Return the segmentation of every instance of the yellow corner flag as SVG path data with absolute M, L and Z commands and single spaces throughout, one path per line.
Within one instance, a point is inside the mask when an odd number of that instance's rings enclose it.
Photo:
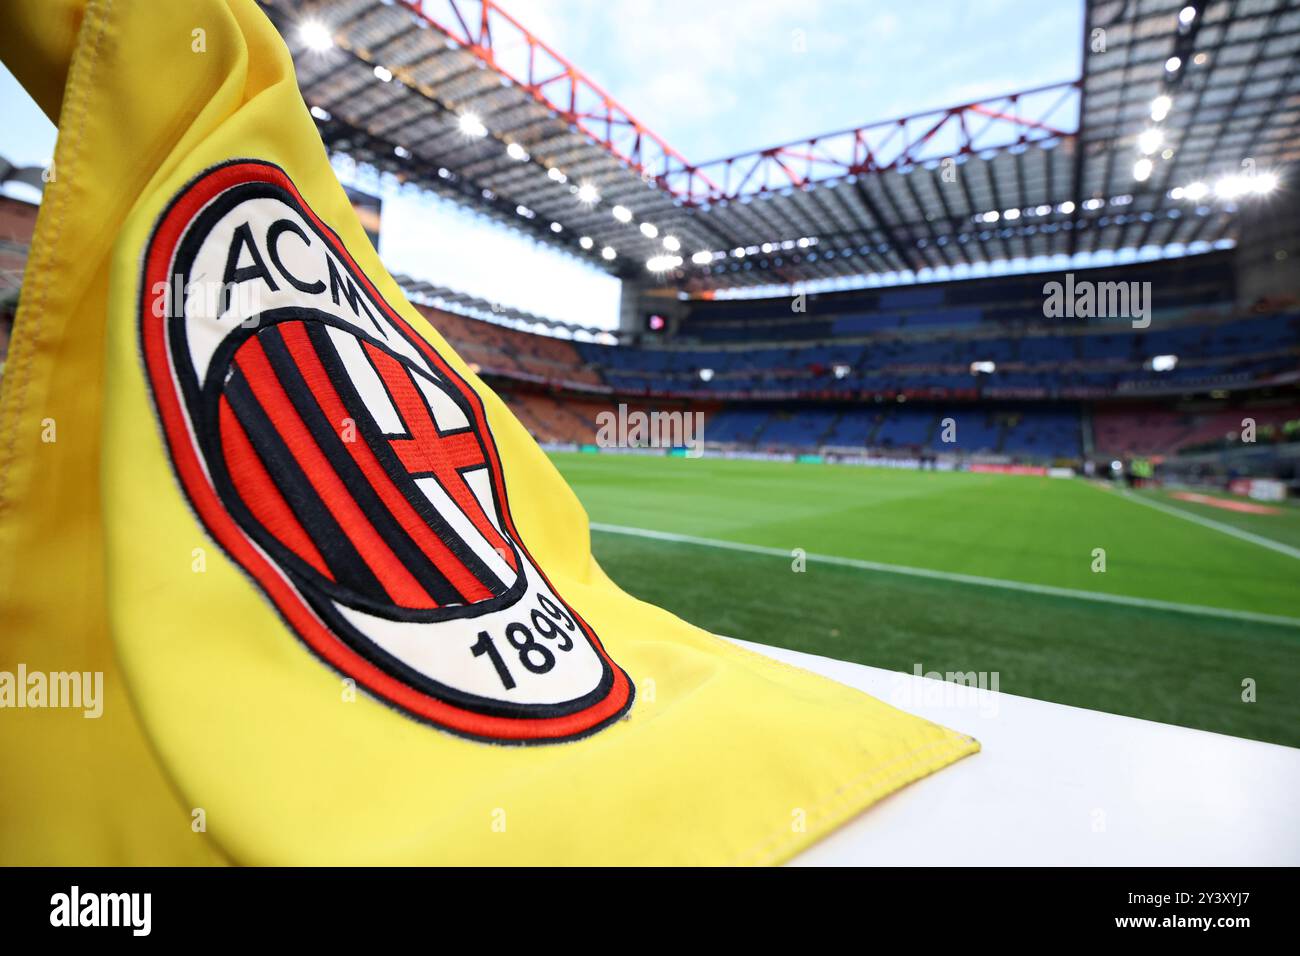
M 60 128 L 28 265 L 0 402 L 0 864 L 759 864 L 783 861 L 884 795 L 979 748 L 973 740 L 898 711 L 856 691 L 737 648 L 619 590 L 592 559 L 585 511 L 523 427 L 403 296 L 377 258 L 330 166 L 279 35 L 252 0 L 145 3 L 120 0 L 22 0 L 5 5 L 0 56 Z M 81 684 L 67 676 L 96 675 L 81 708 L 49 706 Z

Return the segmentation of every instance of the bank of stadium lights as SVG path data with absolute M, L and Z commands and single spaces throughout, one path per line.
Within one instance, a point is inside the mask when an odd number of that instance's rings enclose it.
M 1190 26 L 1197 14 L 1196 8 L 1189 5 L 1181 9 L 1178 16 L 1179 23 L 1184 27 Z
M 704 382 L 710 382 L 714 376 L 714 370 L 711 368 L 701 368 L 698 373 L 700 379 Z
M 562 171 L 555 167 L 548 168 L 547 176 L 553 181 L 560 184 L 565 184 L 567 181 L 567 176 Z
M 553 233 L 558 234 L 563 231 L 563 226 L 558 222 L 553 221 L 550 225 L 550 229 Z
M 1159 150 L 1164 141 L 1164 133 L 1159 127 L 1149 127 L 1138 136 L 1137 141 L 1139 152 L 1145 156 L 1149 156 Z
M 319 106 L 311 106 L 310 111 L 311 115 L 318 121 L 326 122 L 332 119 L 332 114 L 327 110 Z
M 1022 218 L 1046 217 L 1055 212 L 1066 215 L 1072 214 L 1075 210 L 1075 202 L 1067 200 L 1058 205 L 1044 204 L 1022 209 L 1016 208 L 1001 210 L 991 210 L 974 214 L 970 220 L 978 224 L 992 224 L 1000 222 L 1015 222 Z M 1105 199 L 1093 198 L 1084 202 L 1083 208 L 1090 211 L 1101 208 L 1107 204 Z M 1125 205 L 1132 201 L 1132 197 L 1123 195 L 1110 198 L 1110 203 L 1114 205 Z M 805 249 L 804 240 L 800 240 L 798 246 Z M 782 248 L 789 248 L 783 243 Z M 814 245 L 816 240 L 811 240 Z
M 1158 123 L 1162 121 L 1168 116 L 1173 104 L 1172 98 L 1168 95 L 1162 94 L 1155 97 L 1152 101 L 1150 109 L 1151 120 Z
M 611 261 L 615 259 L 617 254 L 615 248 L 608 246 L 606 246 L 601 249 L 601 254 L 602 258 L 608 261 Z
M 1182 68 L 1182 61 L 1180 57 L 1176 56 L 1170 56 L 1165 63 L 1165 71 L 1171 74 L 1176 73 Z
M 327 51 L 334 46 L 332 33 L 322 22 L 315 20 L 306 20 L 300 26 L 298 32 L 299 39 L 309 50 L 319 53 Z
M 1223 176 L 1215 182 L 1213 190 L 1215 198 L 1229 201 L 1234 200 L 1253 191 L 1250 179 L 1243 176 Z
M 600 194 L 596 187 L 589 183 L 583 183 L 578 186 L 576 190 L 576 195 L 579 201 L 586 205 L 593 205 L 598 202 L 600 198 Z
M 387 83 L 391 81 L 393 77 L 392 71 L 381 65 L 376 65 L 373 69 L 374 76 L 382 82 Z
M 611 211 L 614 218 L 621 223 L 627 223 L 631 221 L 632 217 L 632 212 L 627 208 L 621 205 L 615 205 Z
M 1266 195 L 1276 188 L 1278 181 L 1276 174 L 1266 172 L 1249 175 L 1226 175 L 1215 182 L 1214 191 L 1216 198 L 1230 200 L 1246 195 Z
M 1145 182 L 1149 180 L 1154 169 L 1154 160 L 1150 157 L 1159 150 L 1164 142 L 1164 132 L 1159 126 L 1149 126 L 1137 136 L 1136 144 L 1139 155 L 1133 166 L 1133 177 L 1138 182 Z M 1162 119 L 1167 113 L 1167 106 L 1161 103 L 1162 109 L 1158 110 L 1154 101 L 1152 111 L 1153 118 L 1159 113 Z M 1168 158 L 1172 153 L 1166 149 L 1164 156 Z
M 394 154 L 401 159 L 409 159 L 412 155 L 408 149 L 400 145 L 394 147 Z
M 642 235 L 649 239 L 653 239 L 658 237 L 658 230 L 656 226 L 648 222 L 644 222 L 640 224 L 639 228 Z
M 487 135 L 487 129 L 478 116 L 471 112 L 460 114 L 458 121 L 458 127 L 462 135 L 473 138 L 481 138 Z
M 530 157 L 529 153 L 519 144 L 515 142 L 511 142 L 507 146 L 506 152 L 509 157 L 517 161 L 524 162 L 528 161 Z
M 1259 195 L 1266 195 L 1274 191 L 1277 187 L 1279 183 L 1279 178 L 1275 173 L 1269 172 L 1257 173 L 1253 178 L 1253 191 Z
M 730 257 L 738 259 L 742 259 L 762 253 L 768 254 L 781 250 L 806 249 L 818 245 L 819 241 L 816 237 L 802 237 L 796 240 L 784 240 L 718 251 L 700 250 L 692 254 L 691 261 L 697 265 L 708 265 L 712 262 Z M 672 252 L 678 252 L 680 248 L 680 240 L 670 236 L 664 239 L 665 248 Z
M 1250 175 L 1228 175 L 1216 180 L 1212 187 L 1204 182 L 1198 181 L 1170 190 L 1169 197 L 1175 200 L 1186 200 L 1198 203 L 1212 195 L 1218 200 L 1231 201 L 1247 196 L 1261 196 L 1268 195 L 1276 189 L 1279 183 L 1277 175 L 1271 172 L 1263 172 Z
M 648 260 L 646 264 L 648 269 L 653 272 L 666 272 L 677 268 L 682 265 L 683 261 L 682 256 L 665 254 L 653 257 Z
M 1176 368 L 1178 361 L 1178 356 L 1171 354 L 1156 355 L 1151 358 L 1149 365 L 1150 369 L 1155 372 L 1167 372 L 1172 371 Z
M 594 244 L 594 240 L 589 236 L 580 236 L 579 244 L 583 250 L 589 250 L 593 248 Z

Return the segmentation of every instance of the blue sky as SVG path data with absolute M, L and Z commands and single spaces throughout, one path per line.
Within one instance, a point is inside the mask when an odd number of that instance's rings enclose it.
M 513 0 L 502 4 L 540 39 L 573 62 L 633 114 L 692 161 L 701 162 L 884 119 L 1079 77 L 1081 71 L 1083 0 Z
M 1078 77 L 1082 42 L 1082 0 L 502 0 L 507 11 L 586 73 L 627 109 L 695 163 L 865 123 Z M 381 253 L 391 268 L 543 315 L 608 328 L 616 327 L 619 283 L 602 272 L 438 199 L 413 197 L 386 189 Z M 55 130 L 6 71 L 0 75 L 0 155 L 20 165 L 49 163 Z M 31 192 L 11 185 L 5 191 L 31 200 Z M 498 265 L 509 261 L 508 275 Z

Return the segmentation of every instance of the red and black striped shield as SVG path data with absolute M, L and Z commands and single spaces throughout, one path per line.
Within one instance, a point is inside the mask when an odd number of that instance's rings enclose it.
M 237 161 L 211 169 L 184 189 L 162 215 L 145 258 L 141 306 L 141 345 L 156 408 L 179 480 L 204 525 L 230 556 L 248 571 L 307 646 L 349 679 L 402 710 L 460 735 L 500 742 L 525 743 L 573 739 L 607 726 L 630 708 L 633 687 L 583 618 L 562 598 L 522 544 L 510 513 L 501 463 L 479 396 L 440 354 L 383 300 L 335 234 L 312 212 L 280 168 L 256 161 Z

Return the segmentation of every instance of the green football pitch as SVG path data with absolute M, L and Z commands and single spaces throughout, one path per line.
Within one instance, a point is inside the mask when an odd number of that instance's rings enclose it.
M 1300 747 L 1300 509 L 1290 505 L 1273 515 L 1240 514 L 1151 492 L 1126 493 L 1081 480 L 729 460 L 557 453 L 552 457 L 591 516 L 594 553 L 611 577 L 629 592 L 716 633 L 900 671 L 997 672 L 1002 692 Z

